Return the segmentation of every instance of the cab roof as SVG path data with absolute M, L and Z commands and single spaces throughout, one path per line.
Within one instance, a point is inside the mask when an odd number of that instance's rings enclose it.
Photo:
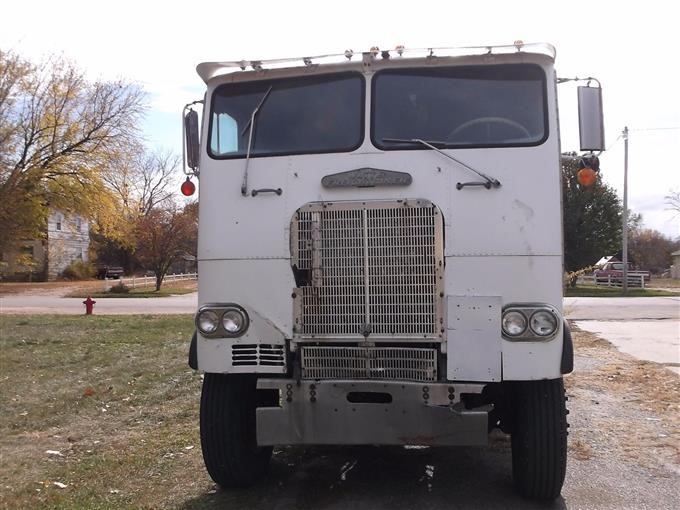
M 376 46 L 366 52 L 356 53 L 348 49 L 344 53 L 313 56 L 264 60 L 244 60 L 238 61 L 204 62 L 199 64 L 196 69 L 200 77 L 207 83 L 215 77 L 242 71 L 261 71 L 267 69 L 277 69 L 301 67 L 315 67 L 326 64 L 337 64 L 362 61 L 367 64 L 374 60 L 380 60 L 421 59 L 426 60 L 441 57 L 458 57 L 521 53 L 535 54 L 547 56 L 554 61 L 556 56 L 556 49 L 549 43 L 525 43 L 517 41 L 511 45 L 485 46 L 472 46 L 468 47 L 409 49 L 399 46 L 392 50 L 381 50 Z

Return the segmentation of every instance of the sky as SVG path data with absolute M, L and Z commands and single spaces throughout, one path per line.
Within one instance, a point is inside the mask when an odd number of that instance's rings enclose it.
M 680 98 L 680 68 L 677 64 L 678 25 L 673 2 L 660 0 L 605 2 L 569 0 L 461 2 L 457 0 L 420 2 L 314 1 L 289 1 L 214 2 L 195 0 L 189 3 L 120 0 L 114 3 L 68 0 L 25 0 L 4 4 L 0 46 L 36 62 L 56 53 L 74 61 L 92 79 L 123 79 L 137 83 L 147 91 L 150 107 L 142 129 L 148 146 L 181 151 L 181 106 L 203 96 L 204 86 L 194 69 L 202 61 L 279 58 L 338 53 L 350 48 L 359 53 L 375 46 L 389 50 L 400 44 L 411 48 L 511 44 L 515 41 L 552 43 L 557 49 L 556 69 L 559 77 L 596 77 L 603 85 L 606 151 L 601 157 L 602 178 L 623 196 L 624 170 L 624 144 L 620 136 L 625 126 L 629 127 L 628 209 L 643 215 L 644 226 L 674 237 L 680 236 L 680 214 L 671 211 L 663 198 L 672 191 L 680 191 Z M 578 131 L 575 83 L 559 84 L 562 151 L 578 150 Z

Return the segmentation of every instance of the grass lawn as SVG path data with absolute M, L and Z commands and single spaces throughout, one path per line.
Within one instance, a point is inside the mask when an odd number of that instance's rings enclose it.
M 72 508 L 77 509 L 169 508 L 210 491 L 213 485 L 203 467 L 198 430 L 198 412 L 201 377 L 187 366 L 188 345 L 194 328 L 192 316 L 0 316 L 0 509 Z
M 680 289 L 676 292 L 657 289 L 648 287 L 644 289 L 633 287 L 629 287 L 626 295 L 624 296 L 622 289 L 619 287 L 613 287 L 589 285 L 579 285 L 574 288 L 568 288 L 565 293 L 566 297 L 657 297 L 680 296 Z

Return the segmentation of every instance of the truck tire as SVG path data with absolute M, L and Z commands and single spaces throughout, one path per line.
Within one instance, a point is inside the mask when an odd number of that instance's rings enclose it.
M 272 452 L 272 447 L 258 447 L 256 441 L 256 376 L 249 374 L 230 375 L 206 373 L 203 382 L 200 410 L 200 431 L 202 451 L 205 465 L 211 478 L 222 488 L 250 486 L 262 477 L 267 470 Z
M 567 454 L 567 428 L 565 396 L 562 378 L 553 380 L 530 381 L 514 383 L 512 395 L 512 432 L 511 436 L 512 450 L 513 479 L 516 488 L 521 495 L 529 499 L 550 500 L 557 498 L 560 494 L 565 477 Z

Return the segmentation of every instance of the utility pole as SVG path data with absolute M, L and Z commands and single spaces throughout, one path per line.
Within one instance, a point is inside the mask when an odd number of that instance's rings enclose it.
M 623 199 L 622 232 L 622 251 L 623 273 L 623 295 L 627 294 L 628 288 L 628 218 L 627 195 L 628 156 L 628 127 L 625 125 L 622 135 L 624 142 L 624 176 Z

